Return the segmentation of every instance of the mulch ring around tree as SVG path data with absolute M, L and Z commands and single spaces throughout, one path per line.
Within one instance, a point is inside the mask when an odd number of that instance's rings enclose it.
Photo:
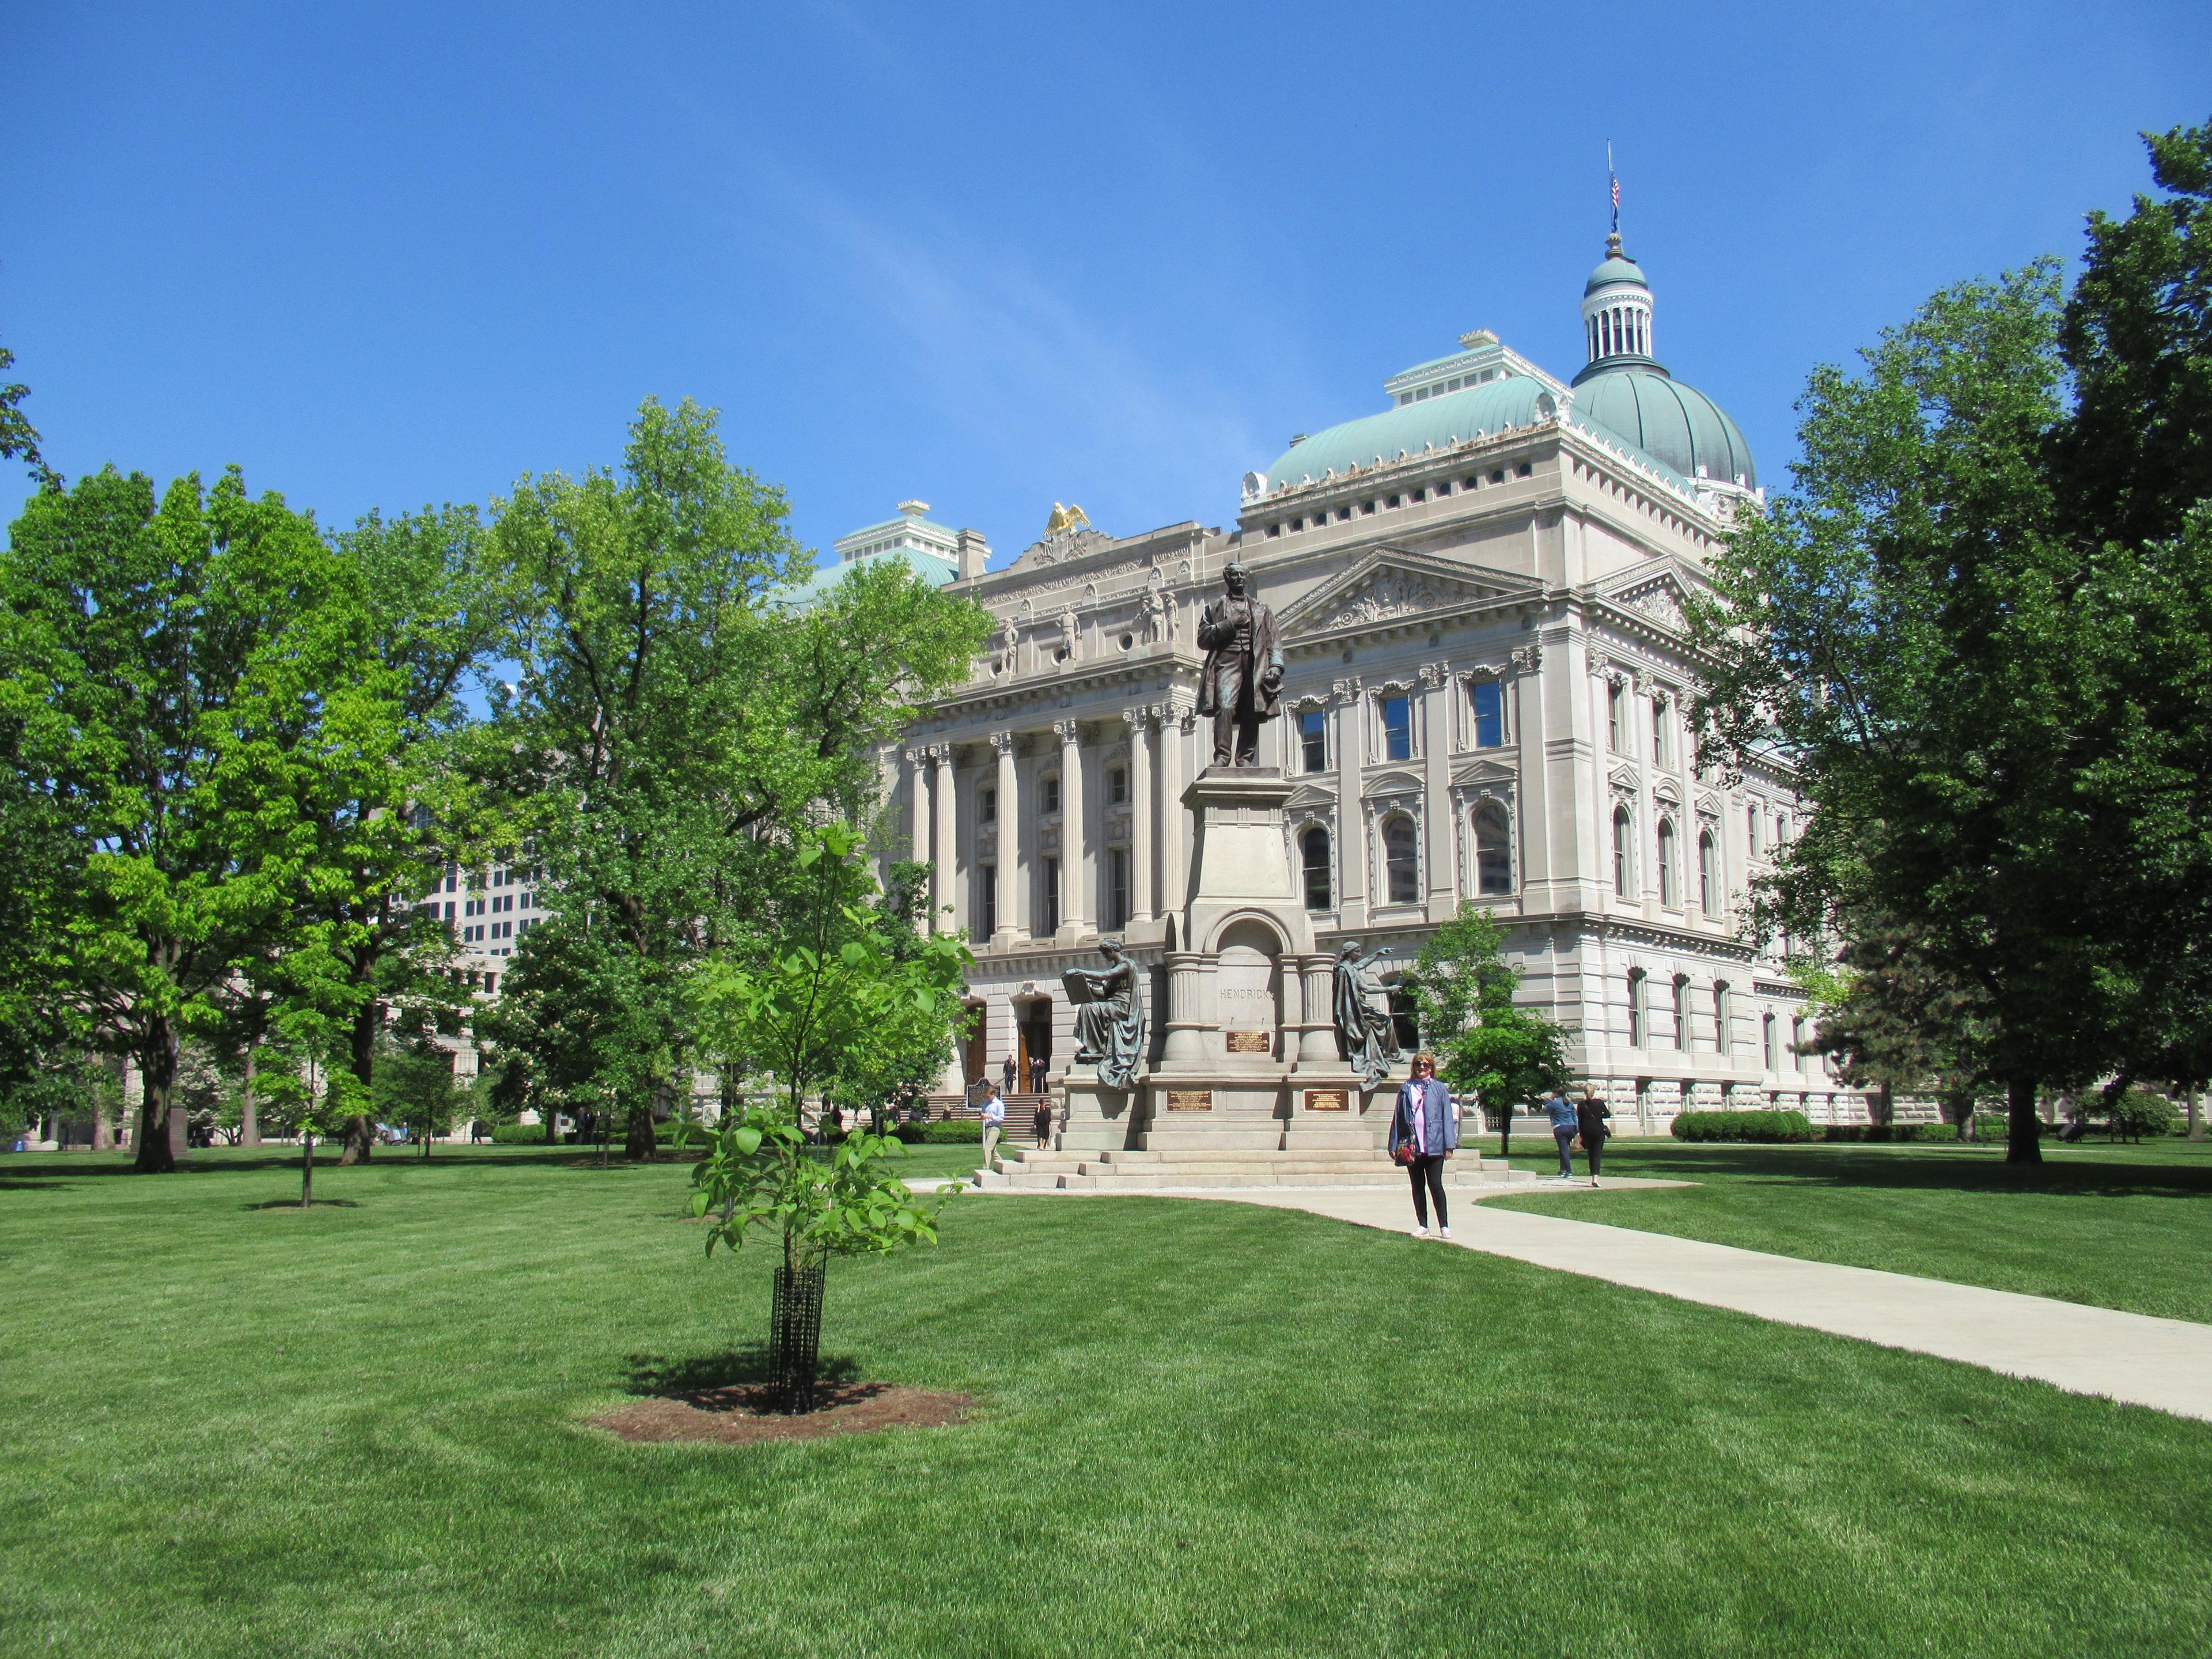
M 781 1411 L 774 1391 L 763 1385 L 738 1385 L 645 1400 L 590 1419 L 591 1423 L 630 1443 L 703 1443 L 743 1444 L 765 1441 L 800 1440 L 897 1427 L 946 1425 L 964 1420 L 976 1402 L 967 1395 L 882 1383 L 825 1381 L 816 1385 L 814 1411 L 794 1416 Z

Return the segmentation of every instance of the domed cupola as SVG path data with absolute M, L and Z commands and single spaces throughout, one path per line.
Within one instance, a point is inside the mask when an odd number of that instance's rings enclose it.
M 1582 307 L 1589 362 L 1574 384 L 1607 368 L 1630 365 L 1655 366 L 1652 337 L 1653 300 L 1648 283 L 1640 267 L 1625 255 L 1620 234 L 1616 230 L 1607 236 L 1606 258 L 1594 269 L 1587 281 Z
M 1583 420 L 1603 427 L 1668 466 L 1694 487 L 1757 493 L 1756 470 L 1741 430 L 1710 398 L 1672 377 L 1654 355 L 1652 293 L 1642 269 L 1626 256 L 1618 230 L 1607 237 L 1606 258 L 1589 274 L 1582 305 L 1589 361 L 1572 382 L 1574 411 Z

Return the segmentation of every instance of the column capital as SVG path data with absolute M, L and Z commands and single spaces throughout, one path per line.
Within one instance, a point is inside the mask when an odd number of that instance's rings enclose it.
M 1540 642 L 1533 642 L 1525 647 L 1515 648 L 1510 654 L 1510 660 L 1515 670 L 1522 673 L 1534 673 L 1540 669 L 1542 656 L 1542 647 Z
M 954 764 L 955 757 L 954 745 L 949 741 L 933 745 L 930 753 L 940 769 L 951 769 Z
M 1439 662 L 1421 664 L 1419 671 L 1420 681 L 1424 687 L 1433 690 L 1443 685 L 1448 678 L 1448 665 Z
M 1073 717 L 1052 722 L 1052 729 L 1063 745 L 1074 745 L 1079 743 L 1080 722 Z
M 1142 734 L 1158 717 L 1158 711 L 1152 707 L 1139 706 L 1121 710 L 1121 717 L 1133 734 Z
M 988 741 L 994 750 L 1000 755 L 1012 754 L 1017 741 L 1017 733 L 1011 730 L 994 731 L 988 734 Z
M 1360 699 L 1363 690 L 1363 681 L 1358 676 L 1337 679 L 1332 683 L 1331 696 L 1340 703 L 1356 703 Z

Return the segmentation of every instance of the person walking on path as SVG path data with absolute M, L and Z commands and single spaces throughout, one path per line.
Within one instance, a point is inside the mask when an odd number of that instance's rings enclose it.
M 1576 1109 L 1579 1136 L 1588 1160 L 1591 1187 L 1598 1187 L 1603 1145 L 1609 1133 L 1609 1109 L 1593 1090 L 1587 1090 Z
M 1052 1117 L 1052 1108 L 1048 1099 L 1041 1099 L 1034 1111 L 1032 1126 L 1037 1146 L 1042 1149 L 1048 1146 Z
M 1003 1131 L 1006 1117 L 1005 1101 L 996 1088 L 991 1090 L 982 1109 L 983 1164 L 986 1170 L 996 1169 L 995 1157 L 996 1148 Z
M 1459 1146 L 1459 1111 L 1444 1084 L 1436 1079 L 1434 1055 L 1424 1050 L 1414 1057 L 1410 1079 L 1401 1085 L 1389 1136 L 1389 1151 L 1397 1159 L 1401 1146 L 1410 1149 L 1411 1161 L 1407 1164 L 1417 1224 L 1413 1237 L 1427 1237 L 1429 1203 L 1433 1199 L 1438 1237 L 1451 1238 L 1443 1176 L 1444 1159 Z
M 1016 1055 L 1011 1052 L 1006 1057 L 1002 1069 L 1002 1086 L 1004 1093 L 1010 1094 L 1017 1092 L 1019 1073 Z
M 1544 1109 L 1552 1126 L 1559 1161 L 1559 1174 L 1553 1179 L 1567 1182 L 1573 1178 L 1572 1144 L 1580 1127 L 1577 1109 L 1561 1090 L 1555 1091 L 1544 1101 Z

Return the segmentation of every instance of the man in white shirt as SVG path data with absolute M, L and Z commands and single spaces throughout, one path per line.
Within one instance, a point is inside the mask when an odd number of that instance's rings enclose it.
M 1000 1091 L 994 1087 L 982 1109 L 983 1165 L 987 1169 L 996 1169 L 996 1147 L 1002 1134 L 1006 1116 L 1006 1106 Z

